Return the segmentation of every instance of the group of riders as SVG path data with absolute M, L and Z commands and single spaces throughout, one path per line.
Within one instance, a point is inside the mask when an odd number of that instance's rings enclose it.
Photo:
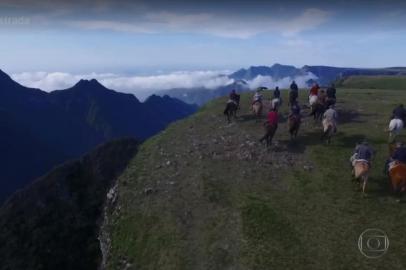
M 384 174 L 391 177 L 392 169 L 396 168 L 399 165 L 406 166 L 406 145 L 402 142 L 396 142 L 396 138 L 392 136 L 394 132 L 398 134 L 400 130 L 393 130 L 400 126 L 403 128 L 403 124 L 406 119 L 406 111 L 402 103 L 393 110 L 389 126 L 390 135 L 389 142 L 389 157 L 386 161 L 384 167 Z M 350 159 L 351 165 L 354 169 L 358 162 L 365 162 L 370 168 L 371 164 L 371 161 L 375 153 L 374 149 L 369 145 L 368 141 L 364 140 L 355 147 L 353 154 Z M 406 189 L 406 186 L 401 186 L 400 189 Z
M 310 115 L 313 115 L 315 119 L 319 119 L 322 120 L 323 128 L 323 139 L 325 136 L 329 140 L 330 136 L 337 131 L 337 113 L 335 109 L 336 97 L 336 90 L 333 84 L 325 90 L 321 89 L 318 84 L 314 84 L 309 93 L 309 102 L 311 109 Z M 282 103 L 281 93 L 278 86 L 276 87 L 271 96 L 271 107 L 267 116 L 267 120 L 264 124 L 266 131 L 265 135 L 260 140 L 261 142 L 266 141 L 268 146 L 270 146 L 274 135 L 278 126 L 278 111 L 279 107 Z M 289 94 L 289 104 L 290 112 L 288 116 L 289 124 L 289 131 L 292 137 L 296 137 L 302 119 L 301 112 L 301 107 L 298 101 L 299 89 L 295 81 L 291 82 Z M 225 112 L 226 115 L 231 107 L 239 108 L 240 97 L 233 89 L 229 96 L 229 100 Z M 261 93 L 264 88 L 259 88 L 255 93 L 252 100 L 252 107 L 259 105 L 262 110 L 263 100 L 263 96 Z M 258 113 L 262 113 L 260 109 Z
M 322 138 L 325 138 L 329 133 L 328 142 L 331 135 L 337 132 L 337 123 L 338 115 L 335 109 L 336 99 L 336 90 L 333 83 L 325 90 L 321 89 L 316 82 L 311 88 L 309 92 L 309 103 L 311 110 L 310 115 L 317 119 L 321 120 L 323 125 L 323 131 Z M 371 161 L 376 152 L 374 150 L 365 139 L 357 144 L 350 159 L 350 163 L 355 177 L 360 179 L 362 192 L 365 192 L 365 186 L 368 178 L 362 180 L 371 165 Z M 274 135 L 278 127 L 279 118 L 278 111 L 279 107 L 282 103 L 281 92 L 277 86 L 271 95 L 271 107 L 267 115 L 267 118 L 264 124 L 265 130 L 265 134 L 260 140 L 261 143 L 266 141 L 267 146 L 271 146 Z M 290 85 L 289 96 L 289 101 L 288 105 L 290 109 L 288 120 L 289 130 L 292 136 L 296 137 L 302 118 L 301 113 L 301 107 L 298 101 L 299 89 L 294 80 Z M 390 156 L 385 164 L 384 173 L 389 176 L 390 170 L 399 164 L 406 164 L 406 145 L 400 142 L 389 144 L 394 146 L 390 151 Z M 393 110 L 389 129 L 391 133 L 395 132 L 395 136 L 403 126 L 403 124 L 406 119 L 406 110 L 402 104 Z M 262 88 L 256 91 L 253 97 L 251 105 L 260 104 L 262 108 L 263 101 Z M 240 101 L 240 96 L 233 89 L 229 96 L 228 104 L 233 103 L 238 109 Z M 364 167 L 360 167 L 357 165 L 363 165 Z

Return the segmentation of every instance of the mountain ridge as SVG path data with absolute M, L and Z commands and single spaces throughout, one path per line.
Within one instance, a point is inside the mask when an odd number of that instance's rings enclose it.
M 3 72 L 0 81 L 0 126 L 4 132 L 0 135 L 0 139 L 8 144 L 2 146 L 2 155 L 0 159 L 0 163 L 6 166 L 0 174 L 0 202 L 9 194 L 45 173 L 54 166 L 67 159 L 76 157 L 88 151 L 97 145 L 110 139 L 128 136 L 143 140 L 165 128 L 168 123 L 187 116 L 196 111 L 197 106 L 175 101 L 171 98 L 158 98 L 147 103 L 141 103 L 134 95 L 119 92 L 106 88 L 96 80 L 80 80 L 73 86 L 66 89 L 49 92 L 23 86 L 17 83 L 9 76 Z M 165 106 L 165 115 L 156 114 Z

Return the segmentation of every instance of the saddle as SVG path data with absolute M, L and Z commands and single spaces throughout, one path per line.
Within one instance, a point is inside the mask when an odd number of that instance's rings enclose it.
M 388 171 L 390 171 L 396 167 L 404 163 L 401 162 L 396 160 L 393 161 L 388 164 Z
M 227 102 L 227 104 L 231 103 L 235 103 L 233 104 L 238 105 L 238 103 L 234 100 L 229 99 Z
M 367 163 L 369 167 L 369 161 L 365 159 L 354 159 L 352 162 L 352 166 L 355 166 L 357 162 L 358 163 Z

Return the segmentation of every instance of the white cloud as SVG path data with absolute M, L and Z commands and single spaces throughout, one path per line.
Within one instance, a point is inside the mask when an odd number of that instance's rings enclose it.
M 184 14 L 169 12 L 153 12 L 147 13 L 137 21 L 130 22 L 126 21 L 96 20 L 83 20 L 67 21 L 66 24 L 84 29 L 97 30 L 106 30 L 137 33 L 160 33 L 164 32 L 209 34 L 222 37 L 227 37 L 245 39 L 249 38 L 261 33 L 271 32 L 281 34 L 285 36 L 293 36 L 301 32 L 312 29 L 324 23 L 328 18 L 329 12 L 319 9 L 311 8 L 303 11 L 300 16 L 282 19 L 276 19 L 271 16 L 257 16 L 245 17 L 228 15 L 224 16 L 220 14 L 204 13 Z
M 132 24 L 130 23 L 113 21 L 103 20 L 91 20 L 89 21 L 67 21 L 66 23 L 71 26 L 77 27 L 90 30 L 110 30 L 120 32 L 146 33 L 151 34 L 157 32 L 153 30 L 141 25 Z
M 46 91 L 50 91 L 60 89 L 65 89 L 71 87 L 81 79 L 90 79 L 94 78 L 104 85 L 108 88 L 127 93 L 132 93 L 142 99 L 155 92 L 161 90 L 166 90 L 176 88 L 190 88 L 203 87 L 211 89 L 232 83 L 234 81 L 226 76 L 220 75 L 224 73 L 220 71 L 180 71 L 167 74 L 146 76 L 136 76 L 107 73 L 74 74 L 59 72 L 25 72 L 12 74 L 12 78 L 21 84 L 30 87 L 39 88 Z
M 203 87 L 209 89 L 214 89 L 218 87 L 228 85 L 235 81 L 222 74 L 226 74 L 226 71 L 179 71 L 166 74 L 146 76 L 139 76 L 123 75 L 107 73 L 73 74 L 61 72 L 26 72 L 11 74 L 12 78 L 21 84 L 30 87 L 39 88 L 46 91 L 65 89 L 71 87 L 81 79 L 96 79 L 102 84 L 108 88 L 116 90 L 121 92 L 132 93 L 142 100 L 154 93 L 158 91 L 176 88 L 194 88 Z M 269 76 L 259 76 L 247 82 L 251 90 L 261 86 L 272 88 L 278 86 L 281 88 L 288 88 L 292 80 L 291 76 L 276 80 Z M 318 78 L 314 74 L 310 73 L 305 75 L 297 76 L 293 78 L 301 88 L 306 87 L 306 80 Z
M 285 77 L 281 79 L 276 80 L 270 76 L 265 76 L 259 75 L 255 78 L 252 80 L 248 81 L 248 86 L 249 84 L 250 89 L 255 89 L 262 86 L 269 88 L 274 88 L 277 86 L 282 89 L 283 88 L 289 88 L 290 84 L 291 84 L 292 80 L 295 80 L 299 88 L 303 88 L 307 87 L 306 82 L 311 79 L 317 79 L 317 76 L 310 72 L 305 75 L 303 75 L 297 76 L 293 78 L 289 77 Z
M 305 10 L 301 15 L 291 20 L 287 20 L 285 23 L 285 26 L 280 26 L 284 28 L 283 33 L 286 36 L 291 36 L 299 33 L 306 30 L 312 29 L 322 24 L 327 20 L 330 13 L 326 11 L 314 8 L 310 8 Z

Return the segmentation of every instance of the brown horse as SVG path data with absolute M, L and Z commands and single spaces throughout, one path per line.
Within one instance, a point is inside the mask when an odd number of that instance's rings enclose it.
M 262 109 L 263 107 L 262 102 L 257 101 L 252 104 L 252 110 L 255 116 L 259 118 L 262 116 Z
M 389 170 L 389 175 L 392 188 L 393 192 L 398 194 L 400 195 L 404 192 L 406 191 L 406 164 L 402 163 L 397 163 L 393 165 L 392 165 L 390 169 Z
M 300 117 L 296 115 L 291 115 L 288 120 L 288 125 L 289 131 L 291 138 L 291 140 L 296 138 L 300 127 L 301 121 Z
M 400 194 L 406 191 L 406 164 L 400 162 L 396 162 L 390 166 L 389 171 L 389 176 L 393 192 L 398 194 L 402 195 Z M 393 143 L 389 144 L 389 153 L 392 157 L 396 149 L 396 143 Z
M 370 167 L 367 161 L 365 160 L 355 160 L 353 163 L 353 168 L 355 179 L 359 180 L 361 191 L 362 189 L 363 194 L 365 194 L 366 187 L 368 180 L 369 171 Z

